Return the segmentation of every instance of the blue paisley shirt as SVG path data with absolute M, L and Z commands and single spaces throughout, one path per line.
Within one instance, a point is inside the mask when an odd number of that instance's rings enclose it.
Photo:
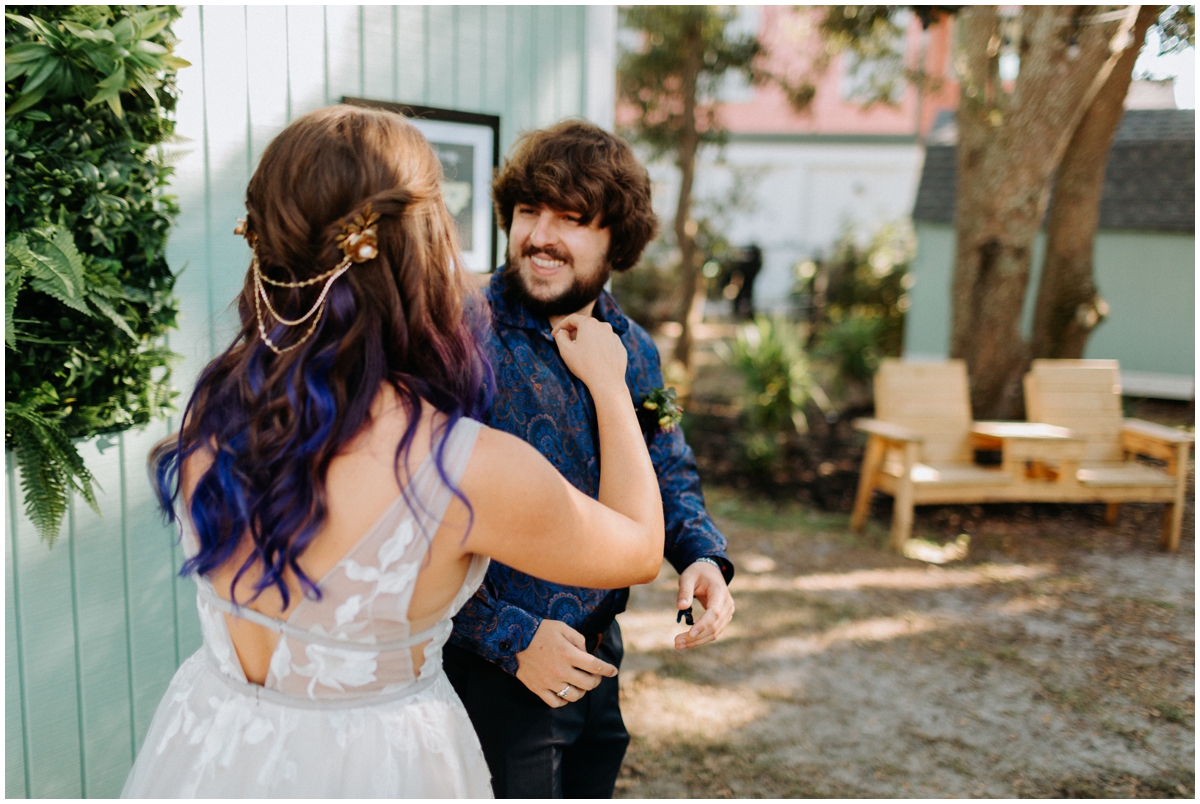
M 549 321 L 503 299 L 501 271 L 497 271 L 486 291 L 494 319 L 488 348 L 496 378 L 496 397 L 484 423 L 524 439 L 538 449 L 576 488 L 594 498 L 598 496 L 600 473 L 598 434 L 593 400 L 585 385 L 567 369 L 550 334 Z M 451 642 L 476 653 L 514 674 L 517 668 L 516 654 L 526 650 L 543 618 L 558 619 L 587 636 L 602 632 L 625 606 L 629 590 L 600 590 L 549 583 L 493 561 L 480 588 L 455 617 Z M 701 556 L 716 559 L 728 581 L 734 569 L 724 554 L 727 543 L 706 512 L 693 454 L 678 427 L 672 433 L 655 432 L 648 447 L 659 481 L 666 529 L 665 556 L 680 573 Z M 635 406 L 663 382 L 657 349 L 647 331 L 624 316 L 610 294 L 602 291 L 593 314 L 611 325 L 629 352 L 626 380 Z

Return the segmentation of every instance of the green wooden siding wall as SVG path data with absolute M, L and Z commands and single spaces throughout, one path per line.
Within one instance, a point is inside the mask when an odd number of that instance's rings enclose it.
M 1105 230 L 1096 233 L 1094 269 L 1098 290 L 1110 307 L 1109 315 L 1088 340 L 1084 357 L 1120 360 L 1122 370 L 1194 378 L 1195 354 L 1195 236 L 1168 232 Z M 956 234 L 952 225 L 919 221 L 914 223 L 919 245 L 911 268 L 915 281 L 905 328 L 905 354 L 914 357 L 946 357 L 949 352 L 951 310 L 950 295 Z M 1035 243 L 1031 276 L 1023 311 L 1022 334 L 1030 338 L 1045 241 L 1044 232 Z
M 178 132 L 184 137 L 174 185 L 182 211 L 168 249 L 182 303 L 181 329 L 170 337 L 171 347 L 186 358 L 175 374 L 185 396 L 199 370 L 232 336 L 234 320 L 231 305 L 248 264 L 249 250 L 231 230 L 242 214 L 245 185 L 265 145 L 290 119 L 347 95 L 497 114 L 501 117 L 501 148 L 506 149 L 520 132 L 576 115 L 612 126 L 615 19 L 614 7 L 504 6 L 189 6 L 175 27 L 181 55 L 193 63 L 179 75 Z M 18 476 L 6 455 L 6 796 L 11 797 L 109 797 L 117 795 L 175 667 L 201 644 L 191 582 L 174 575 L 182 556 L 155 508 L 144 462 L 151 445 L 173 429 L 167 420 L 140 430 L 86 442 L 80 449 L 101 486 L 101 517 L 77 500 L 54 549 L 45 548 L 24 516 Z

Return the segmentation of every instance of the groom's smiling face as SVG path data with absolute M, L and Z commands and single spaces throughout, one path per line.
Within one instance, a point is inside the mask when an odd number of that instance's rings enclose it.
M 600 215 L 587 222 L 579 213 L 551 209 L 544 205 L 518 203 L 514 207 L 509 239 L 506 279 L 510 292 L 516 293 L 531 312 L 549 317 L 569 314 L 577 311 L 596 299 L 611 274 L 608 255 L 611 236 L 609 228 L 600 226 Z

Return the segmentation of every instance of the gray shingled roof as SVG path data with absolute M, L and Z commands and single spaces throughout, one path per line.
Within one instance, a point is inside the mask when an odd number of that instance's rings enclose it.
M 1193 232 L 1195 227 L 1195 112 L 1186 110 L 1130 110 L 1126 113 L 1110 151 L 1100 212 L 1099 228 Z M 914 220 L 945 223 L 953 223 L 956 178 L 955 145 L 934 143 L 953 142 L 953 112 L 942 112 L 933 127 L 913 213 Z

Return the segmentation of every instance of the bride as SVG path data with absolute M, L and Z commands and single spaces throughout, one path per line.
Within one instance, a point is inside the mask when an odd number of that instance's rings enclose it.
M 466 713 L 441 670 L 441 650 L 451 630 L 451 617 L 481 583 L 489 557 L 554 582 L 607 589 L 651 581 L 660 567 L 664 529 L 658 487 L 624 379 L 627 354 L 607 323 L 571 316 L 553 334 L 563 358 L 593 395 L 604 465 L 598 502 L 575 490 L 531 445 L 473 421 L 490 401 L 491 375 L 475 335 L 487 322 L 462 270 L 451 220 L 439 192 L 439 163 L 423 137 L 400 117 L 387 112 L 337 105 L 295 120 L 268 146 L 247 190 L 248 219 L 240 228 L 255 252 L 237 304 L 242 327 L 231 345 L 202 371 L 178 435 L 158 446 L 149 459 L 162 504 L 181 523 L 186 572 L 195 578 L 204 645 L 176 671 L 122 793 L 127 797 L 491 797 L 487 766 Z M 564 693 L 576 698 L 575 679 L 564 678 Z

